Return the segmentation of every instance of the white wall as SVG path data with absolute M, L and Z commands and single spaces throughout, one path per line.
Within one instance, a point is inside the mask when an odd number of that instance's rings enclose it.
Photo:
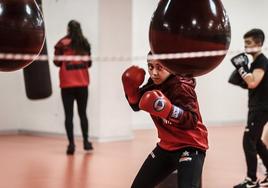
M 98 140 L 103 141 L 127 139 L 132 139 L 131 116 L 130 109 L 126 102 L 121 81 L 121 74 L 131 63 L 131 61 L 125 61 L 123 62 L 109 58 L 105 61 L 95 62 L 99 65 L 98 78 L 98 90 L 92 91 L 97 93 L 96 105 L 92 105 L 94 109 L 93 113 L 97 116 L 97 121 L 93 122 L 93 125 L 98 132 L 94 135 Z M 131 57 L 131 24 L 131 13 L 132 11 L 131 0 L 99 0 L 99 53 L 101 57 L 115 57 L 122 56 Z
M 20 100 L 21 98 L 26 96 L 23 90 L 24 90 L 22 83 L 23 83 L 22 79 L 23 79 L 21 70 L 16 72 L 7 72 L 9 73 L 4 72 L 0 74 L 0 86 L 1 90 L 0 99 L 0 131 L 16 131 L 19 127 L 19 125 L 20 117 L 17 116 L 21 113 Z
M 27 99 L 24 89 L 22 70 L 8 73 L 0 73 L 0 84 L 1 88 L 0 107 L 0 131 L 23 129 L 28 130 L 56 133 L 64 133 L 64 119 L 63 110 L 58 83 L 58 69 L 53 65 L 51 60 L 50 67 L 53 89 L 53 95 L 47 99 L 36 101 L 31 101 Z M 197 92 L 199 97 L 200 106 L 204 121 L 211 125 L 223 124 L 233 122 L 245 121 L 246 114 L 247 96 L 247 92 L 226 83 L 233 68 L 229 61 L 230 57 L 235 54 L 229 53 L 224 60 L 215 70 L 208 74 L 198 78 Z M 71 19 L 76 19 L 81 22 L 82 28 L 86 36 L 92 44 L 92 53 L 96 58 L 101 52 L 99 29 L 99 0 L 43 0 L 43 7 L 46 25 L 48 47 L 50 56 L 52 57 L 54 44 L 63 36 L 65 35 L 67 22 Z M 223 2 L 230 18 L 232 30 L 232 39 L 230 50 L 243 50 L 243 44 L 242 36 L 248 30 L 254 27 L 259 27 L 263 29 L 268 37 L 268 25 L 266 20 L 268 3 L 266 0 L 224 0 Z M 129 22 L 132 22 L 132 48 L 128 47 L 134 57 L 139 56 L 145 57 L 149 49 L 148 36 L 148 32 L 150 19 L 157 4 L 158 0 L 132 0 L 132 18 L 129 16 Z M 93 134 L 98 134 L 98 122 L 96 118 L 101 117 L 105 118 L 98 109 L 99 105 L 99 91 L 104 92 L 106 86 L 100 85 L 102 77 L 99 76 L 101 62 L 94 62 L 91 72 L 92 82 L 90 86 L 90 98 L 88 112 Z M 152 127 L 152 122 L 146 113 L 140 112 L 136 113 L 129 111 L 125 112 L 132 114 L 132 118 L 133 128 L 145 128 Z M 126 30 L 120 30 L 124 25 L 118 25 L 118 29 L 113 28 L 113 32 L 117 30 L 114 36 L 124 36 Z M 116 100 L 125 100 L 120 87 L 116 86 L 118 91 L 111 96 L 117 96 Z M 75 132 L 80 135 L 80 128 L 78 121 L 77 113 L 75 113 Z M 132 64 L 138 64 L 146 68 L 145 59 L 140 61 L 133 61 Z M 123 11 L 120 8 L 120 1 L 108 0 L 118 4 L 118 9 L 113 9 L 116 11 Z M 108 130 L 116 132 L 120 132 L 119 128 L 115 126 L 114 130 Z M 125 55 L 118 51 L 117 55 Z M 114 71 L 108 66 L 109 71 Z M 108 52 L 109 56 L 113 54 Z M 113 106 L 116 112 L 116 106 Z

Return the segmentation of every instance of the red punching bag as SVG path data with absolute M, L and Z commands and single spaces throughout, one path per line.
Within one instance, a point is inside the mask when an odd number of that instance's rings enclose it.
M 229 19 L 220 0 L 160 0 L 157 8 L 152 17 L 149 30 L 149 39 L 151 50 L 153 54 L 161 54 L 193 52 L 217 51 L 226 51 L 228 50 L 231 38 L 231 31 Z M 194 76 L 199 76 L 209 72 L 219 65 L 227 53 L 214 56 L 181 58 L 175 59 L 168 59 L 160 60 L 163 65 L 170 71 L 175 74 Z
M 33 59 L 37 57 L 43 45 L 45 36 L 44 27 L 44 23 L 42 15 L 37 5 L 34 0 L 1 0 L 0 3 L 0 52 L 1 56 L 6 56 L 6 54 L 10 54 L 11 59 L 4 58 L 0 58 L 0 71 L 14 71 L 22 68 L 32 63 Z M 22 60 L 21 58 L 17 58 L 20 60 L 15 60 L 13 54 L 19 54 L 23 55 L 30 54 L 34 54 L 33 58 Z
M 48 97 L 51 96 L 52 92 L 51 80 L 50 75 L 49 64 L 48 60 L 35 60 L 34 62 L 25 68 L 23 70 L 24 79 L 26 94 L 28 98 L 33 100 L 38 99 L 43 99 Z M 41 55 L 48 56 L 47 49 L 46 39 L 45 42 L 40 54 Z M 42 4 L 41 0 L 36 0 L 37 3 L 42 13 Z

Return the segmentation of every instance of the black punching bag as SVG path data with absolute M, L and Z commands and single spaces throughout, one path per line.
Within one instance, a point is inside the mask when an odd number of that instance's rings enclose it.
M 204 56 L 209 51 L 224 52 L 214 56 L 212 52 L 211 55 L 213 56 L 193 57 L 190 54 L 187 58 L 175 59 L 177 58 L 161 60 L 161 63 L 170 71 L 176 74 L 195 76 L 199 76 L 209 72 L 219 65 L 225 56 L 231 40 L 231 29 L 228 16 L 227 15 L 221 0 L 161 0 L 151 20 L 149 34 L 149 38 L 152 54 L 178 53 L 197 52 L 204 52 Z
M 25 84 L 26 94 L 29 99 L 33 99 L 33 100 L 37 99 L 41 99 L 49 97 L 52 93 L 51 79 L 50 76 L 49 64 L 48 60 L 45 61 L 37 60 L 25 68 L 23 70 Z M 47 48 L 46 39 L 45 42 L 41 52 L 40 55 L 47 55 Z M 36 0 L 36 2 L 39 6 L 39 7 L 42 12 L 42 4 L 41 0 Z

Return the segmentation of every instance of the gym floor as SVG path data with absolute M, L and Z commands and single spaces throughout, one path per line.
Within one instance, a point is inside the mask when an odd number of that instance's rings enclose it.
M 0 187 L 3 188 L 109 188 L 128 188 L 144 160 L 154 147 L 157 141 L 156 130 L 139 130 L 135 132 L 135 137 L 133 140 L 116 142 L 110 142 L 102 143 L 94 142 L 94 151 L 90 153 L 83 152 L 81 139 L 77 138 L 75 155 L 71 156 L 65 155 L 66 144 L 66 140 L 64 136 L 60 136 L 14 135 L 0 135 L 0 146 L 1 150 L 0 163 L 1 168 L 0 173 Z M 207 153 L 204 169 L 203 178 L 203 188 L 228 188 L 240 182 L 245 176 L 245 162 L 242 147 L 242 142 L 243 126 L 237 126 L 216 127 L 208 127 L 210 148 Z M 260 178 L 264 176 L 260 168 L 258 173 Z

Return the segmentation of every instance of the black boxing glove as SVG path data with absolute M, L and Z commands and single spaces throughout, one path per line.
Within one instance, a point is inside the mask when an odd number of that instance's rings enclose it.
M 241 53 L 235 56 L 231 59 L 232 64 L 234 65 L 238 72 L 241 77 L 243 78 L 249 73 L 248 62 L 249 62 L 248 58 L 245 53 Z
M 247 89 L 248 88 L 247 84 L 241 77 L 237 70 L 235 69 L 231 74 L 228 80 L 229 83 L 234 85 L 239 86 L 244 89 Z

